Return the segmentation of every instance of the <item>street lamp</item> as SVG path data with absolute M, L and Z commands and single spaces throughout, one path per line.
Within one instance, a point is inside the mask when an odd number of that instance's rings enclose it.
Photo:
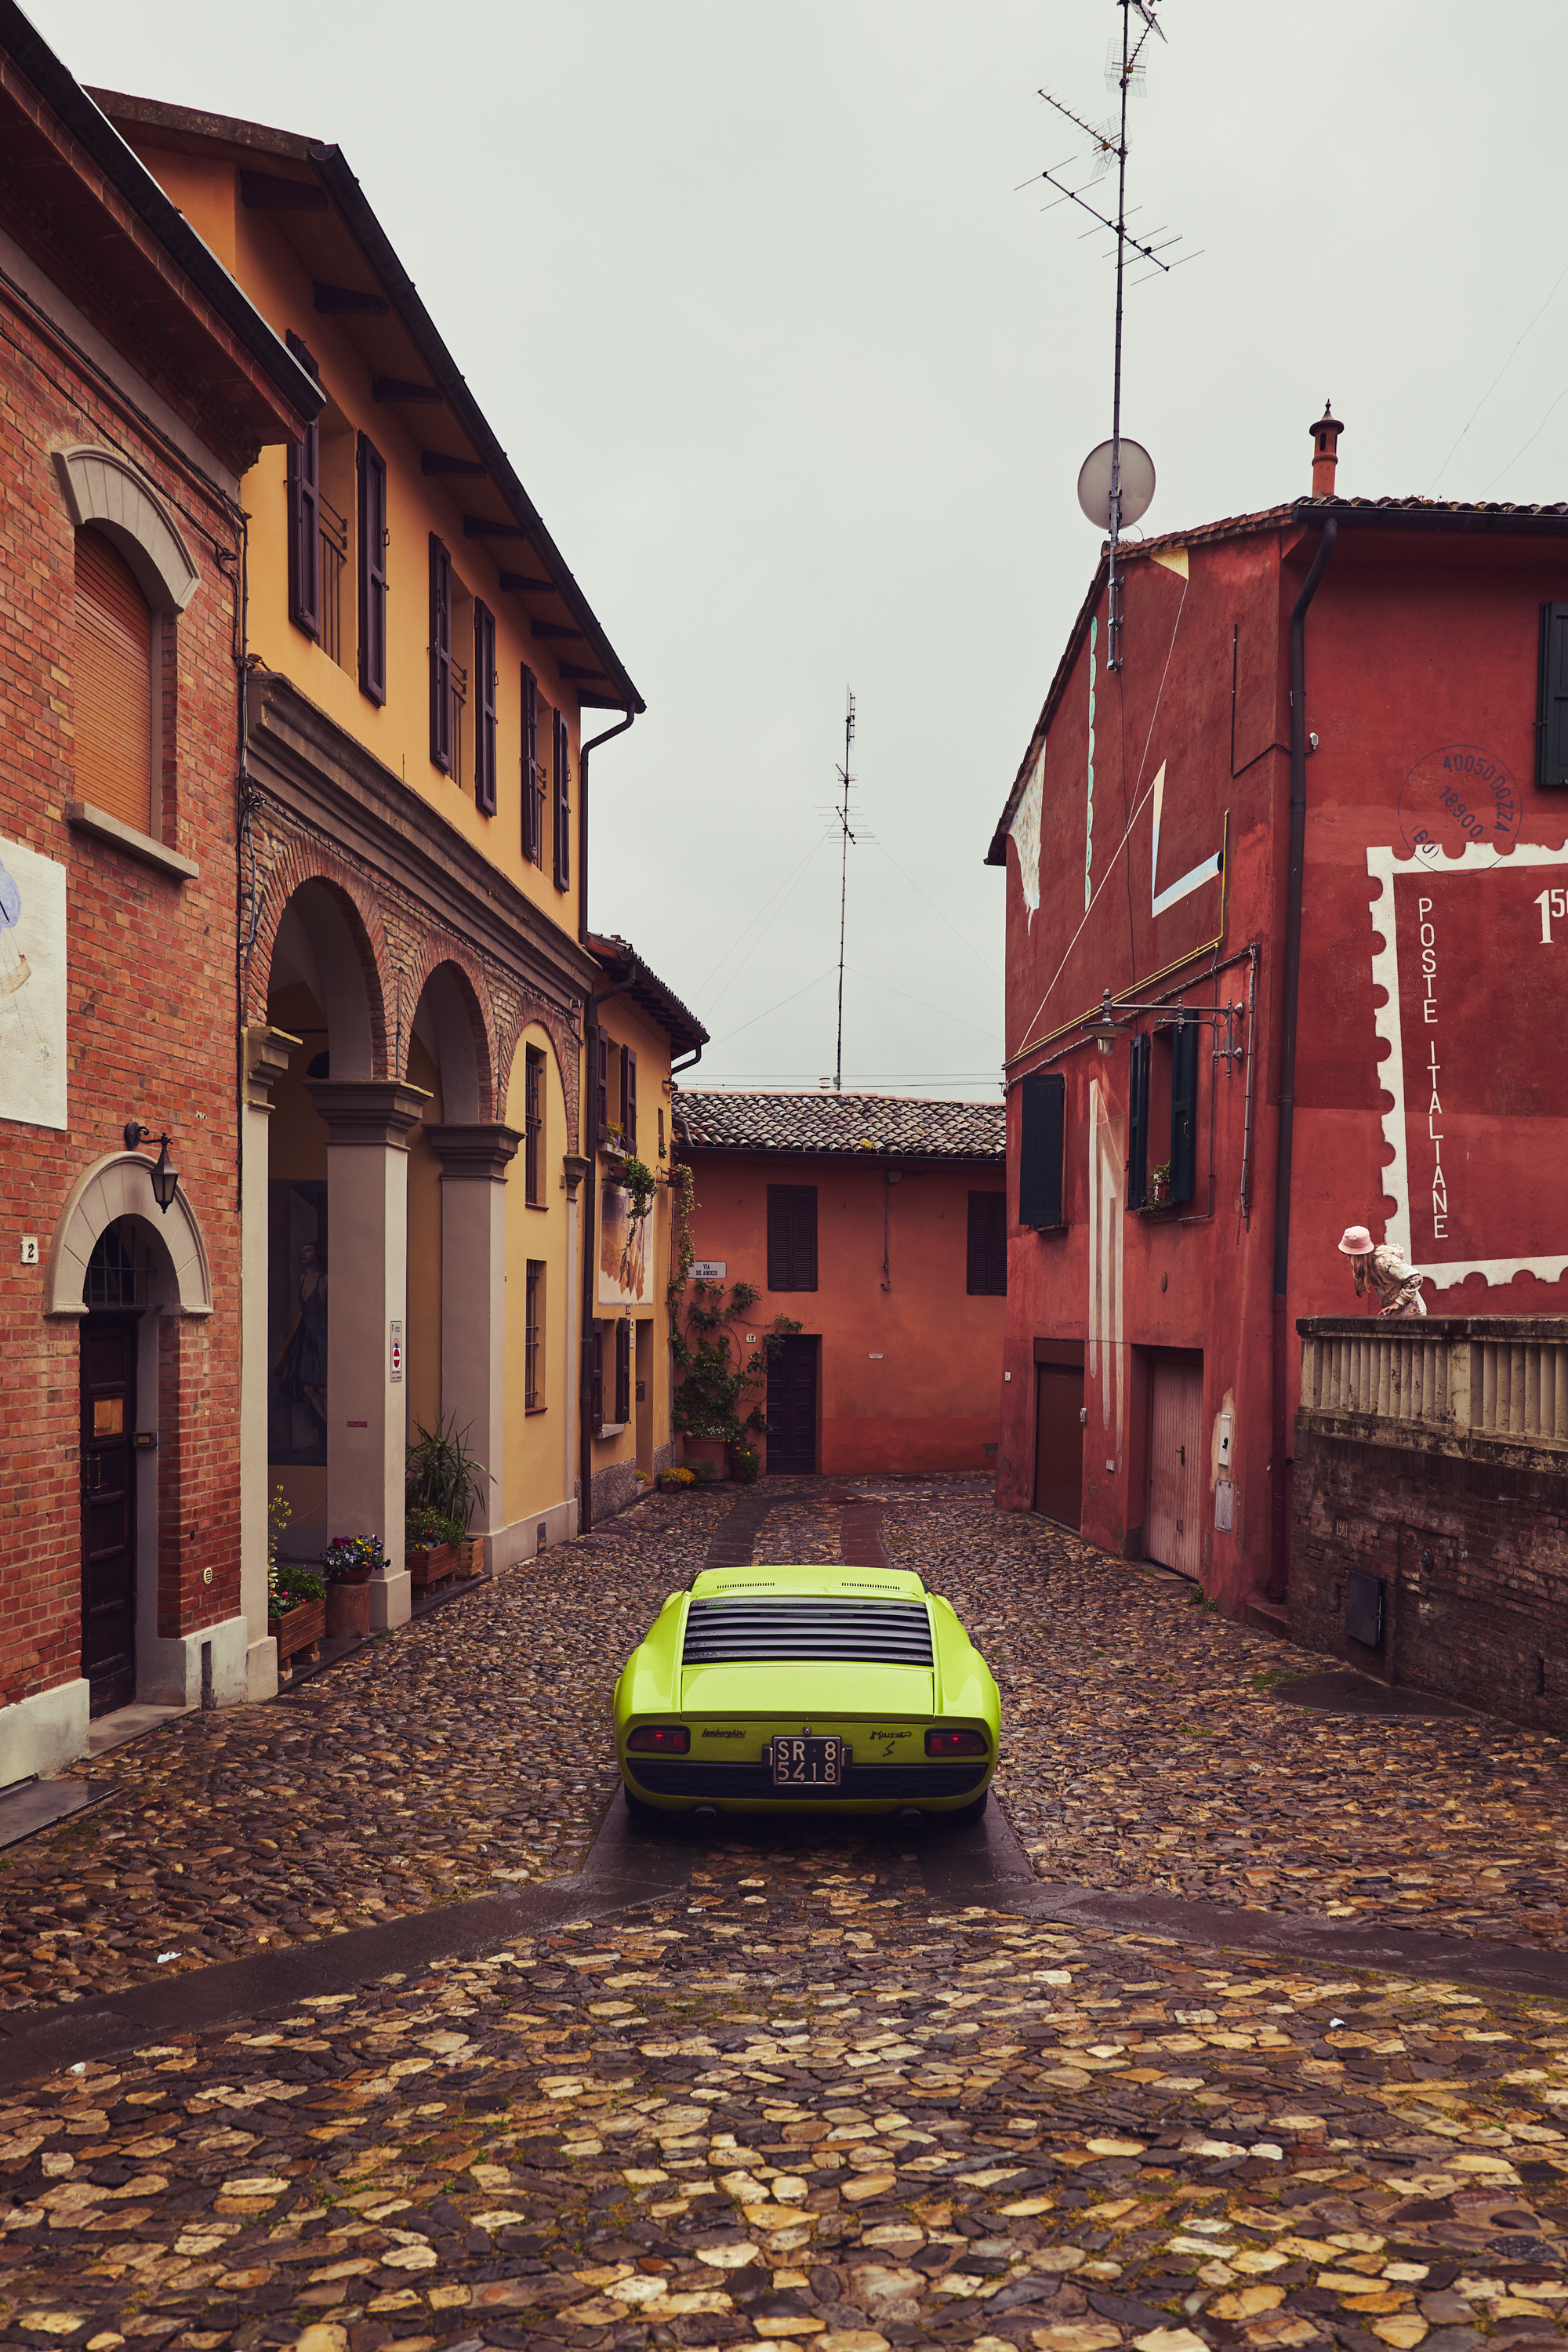
M 150 1172 L 150 1179 L 155 1201 L 161 1212 L 165 1215 L 174 1202 L 180 1181 L 178 1171 L 169 1161 L 169 1137 L 165 1132 L 161 1135 L 159 1155 Z M 151 1130 L 134 1118 L 126 1123 L 122 1132 L 127 1151 L 133 1151 L 151 1138 Z
M 1242 1060 L 1245 1049 L 1237 1035 L 1236 1028 L 1246 1009 L 1240 1002 L 1206 1010 L 1165 1003 L 1148 1004 L 1120 1001 L 1115 1010 L 1124 1015 L 1149 1014 L 1159 1016 L 1164 1025 L 1173 1027 L 1192 1023 L 1209 1026 L 1214 1033 L 1214 1060 L 1225 1060 L 1228 1066 Z M 1093 1037 L 1101 1055 L 1109 1057 L 1114 1051 L 1121 1033 L 1131 1024 L 1114 1018 L 1110 991 L 1103 990 L 1100 1013 L 1085 1024 L 1084 1035 Z

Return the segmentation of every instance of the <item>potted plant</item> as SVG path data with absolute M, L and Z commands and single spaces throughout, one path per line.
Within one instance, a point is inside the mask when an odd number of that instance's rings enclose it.
M 325 1631 L 325 1585 L 321 1577 L 301 1562 L 269 1563 L 268 1591 L 268 1633 L 277 1642 L 279 1672 L 301 1653 L 312 1659 Z
M 1158 1166 L 1153 1170 L 1151 1181 L 1151 1203 L 1156 1207 L 1168 1205 L 1170 1192 L 1171 1165 L 1168 1161 Z
M 405 1539 L 407 1561 L 416 1588 L 455 1574 L 478 1575 L 483 1567 L 484 1538 L 468 1536 L 468 1518 L 486 1503 L 486 1488 L 495 1478 L 468 1448 L 468 1427 L 458 1433 L 454 1413 L 450 1424 L 439 1421 L 434 1433 L 416 1422 L 415 1441 L 407 1449 L 405 1470 Z M 451 1546 L 451 1557 L 433 1565 L 429 1557 L 418 1563 L 413 1556 L 416 1549 L 431 1555 Z
M 663 1493 L 682 1493 L 697 1483 L 696 1472 L 686 1466 L 676 1466 L 658 1473 L 657 1483 L 658 1490 Z
M 760 1448 L 749 1435 L 737 1444 L 732 1444 L 730 1451 L 731 1475 L 738 1483 L 751 1484 L 756 1481 L 762 1467 L 762 1454 Z
M 370 1583 L 374 1575 L 385 1572 L 386 1556 L 380 1537 L 334 1538 L 319 1561 L 326 1585 L 326 1632 L 330 1637 L 365 1637 L 370 1632 Z
M 677 1311 L 680 1285 L 671 1284 L 670 1345 L 679 1381 L 672 1401 L 672 1427 L 684 1433 L 684 1458 L 703 1475 L 721 1479 L 731 1475 L 731 1448 L 746 1446 L 767 1428 L 763 1405 L 768 1361 L 786 1333 L 801 1329 L 799 1321 L 779 1315 L 758 1344 L 749 1334 L 744 1341 L 733 1328 L 740 1318 L 751 1315 L 762 1295 L 755 1286 L 742 1281 L 726 1292 L 722 1282 L 696 1279 L 683 1332 Z

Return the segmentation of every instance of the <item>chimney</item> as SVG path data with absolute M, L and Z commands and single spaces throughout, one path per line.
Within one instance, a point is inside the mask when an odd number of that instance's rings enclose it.
M 1331 403 L 1326 402 L 1323 415 L 1310 425 L 1313 440 L 1311 494 L 1314 499 L 1334 497 L 1337 463 L 1337 443 L 1343 427 L 1331 415 Z

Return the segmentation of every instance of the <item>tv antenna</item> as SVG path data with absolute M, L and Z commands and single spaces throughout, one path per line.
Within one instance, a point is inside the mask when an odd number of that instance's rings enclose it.
M 1107 667 L 1118 671 L 1122 665 L 1122 585 L 1118 559 L 1121 531 L 1146 511 L 1154 493 L 1154 467 L 1146 451 L 1121 434 L 1124 285 L 1128 250 L 1163 275 L 1198 255 L 1189 254 L 1173 262 L 1164 257 L 1182 237 L 1163 226 L 1136 235 L 1130 227 L 1126 196 L 1128 145 L 1127 114 L 1129 93 L 1142 94 L 1147 61 L 1143 54 L 1151 34 L 1167 39 L 1155 14 L 1160 0 L 1114 0 L 1122 15 L 1121 38 L 1108 50 L 1106 81 L 1120 98 L 1117 115 L 1100 125 L 1090 124 L 1046 89 L 1038 92 L 1051 108 L 1090 139 L 1088 178 L 1081 178 L 1082 162 L 1069 157 L 1037 174 L 1058 192 L 1056 202 L 1070 201 L 1115 238 L 1115 319 L 1111 439 L 1090 453 L 1080 472 L 1078 496 L 1087 517 L 1110 533 Z M 1104 176 L 1113 161 L 1117 169 L 1117 205 L 1113 218 L 1086 199 L 1082 190 Z
M 853 691 L 847 689 L 844 762 L 837 770 L 842 784 L 842 800 L 836 811 L 841 828 L 841 898 L 835 1090 L 842 1091 L 842 1023 L 847 896 L 847 848 L 856 837 L 850 827 L 849 794 L 852 780 L 849 769 L 850 747 L 854 737 L 856 700 Z

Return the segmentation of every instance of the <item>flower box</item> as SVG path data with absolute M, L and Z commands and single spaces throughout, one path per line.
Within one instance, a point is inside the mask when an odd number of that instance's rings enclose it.
M 450 1580 L 458 1572 L 458 1547 L 449 1544 L 429 1547 L 415 1547 L 408 1549 L 406 1558 L 414 1589 L 417 1591 L 429 1590 Z
M 318 1645 L 325 1632 L 325 1601 L 316 1600 L 304 1602 L 287 1612 L 279 1618 L 268 1618 L 268 1633 L 277 1641 L 279 1673 L 297 1657 L 303 1655 L 310 1662 L 315 1658 Z
M 483 1574 L 485 1560 L 485 1539 L 480 1537 L 467 1538 L 455 1548 L 458 1555 L 458 1575 L 465 1580 Z

